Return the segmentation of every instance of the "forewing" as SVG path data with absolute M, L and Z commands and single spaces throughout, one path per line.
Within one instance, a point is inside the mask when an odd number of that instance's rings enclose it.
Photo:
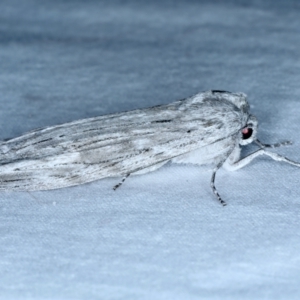
M 79 184 L 110 176 L 118 176 L 132 173 L 179 156 L 237 134 L 244 122 L 245 116 L 238 108 L 228 101 L 218 101 L 208 98 L 195 103 L 189 99 L 162 106 L 83 120 L 57 126 L 40 129 L 3 143 L 0 147 L 1 155 L 1 162 L 0 189 L 26 189 L 30 190 L 43 189 L 50 189 Z

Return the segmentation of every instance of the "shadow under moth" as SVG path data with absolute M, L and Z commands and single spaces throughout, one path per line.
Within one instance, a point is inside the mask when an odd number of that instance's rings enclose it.
M 256 118 L 249 113 L 249 106 L 244 93 L 233 93 L 215 90 L 197 94 L 191 97 L 168 104 L 114 114 L 84 119 L 60 125 L 37 129 L 18 137 L 0 143 L 0 190 L 21 190 L 26 191 L 55 189 L 82 184 L 107 177 L 123 176 L 122 181 L 113 188 L 119 187 L 130 174 L 140 174 L 153 171 L 169 161 L 176 163 L 189 163 L 198 165 L 213 164 L 213 171 L 211 179 L 211 190 L 222 205 L 227 205 L 217 191 L 214 183 L 217 170 L 222 166 L 226 169 L 232 171 L 243 167 L 251 162 L 257 156 L 266 155 L 277 161 L 281 161 L 300 167 L 300 163 L 295 162 L 265 149 L 291 143 L 287 142 L 271 145 L 263 144 L 256 138 L 258 122 Z M 260 147 L 257 151 L 241 159 L 240 155 L 242 146 L 254 142 Z

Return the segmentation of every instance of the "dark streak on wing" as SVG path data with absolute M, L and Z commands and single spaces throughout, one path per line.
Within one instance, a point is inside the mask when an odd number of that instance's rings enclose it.
M 155 121 L 150 122 L 152 123 L 169 123 L 173 121 L 171 120 L 157 120 Z
M 15 182 L 22 181 L 26 178 L 20 178 L 16 179 L 2 179 L 1 182 Z
M 43 143 L 49 141 L 53 140 L 51 139 L 53 138 L 49 138 L 47 139 L 41 140 L 34 143 L 32 145 Z
M 212 93 L 230 93 L 230 92 L 222 90 L 212 90 Z

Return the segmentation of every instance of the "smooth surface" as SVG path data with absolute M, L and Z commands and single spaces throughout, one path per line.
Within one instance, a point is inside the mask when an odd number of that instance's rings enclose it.
M 211 172 L 209 167 L 168 165 L 153 173 L 129 178 L 118 191 L 111 190 L 120 179 L 107 179 L 76 187 L 52 191 L 28 193 L 0 192 L 0 299 L 278 299 L 300 299 L 300 235 L 299 231 L 300 193 L 300 169 L 261 157 L 243 169 L 232 173 L 222 170 L 217 174 L 216 185 L 228 206 L 224 208 L 214 199 L 209 184 Z M 35 128 L 62 123 L 82 118 L 171 102 L 204 90 L 215 89 L 244 92 L 248 94 L 252 112 L 260 120 L 259 139 L 265 142 L 292 140 L 295 144 L 275 151 L 300 162 L 299 143 L 300 109 L 300 62 L 299 58 L 300 36 L 300 7 L 297 1 L 218 1 L 66 1 L 2 0 L 0 6 L 0 104 L 0 139 L 14 137 Z M 254 150 L 255 146 L 245 148 L 244 155 Z

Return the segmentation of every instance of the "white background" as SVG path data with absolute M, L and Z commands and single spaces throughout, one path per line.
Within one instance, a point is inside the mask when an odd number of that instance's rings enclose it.
M 209 185 L 211 168 L 179 165 L 168 165 L 153 173 L 129 178 L 118 191 L 111 190 L 120 179 L 106 179 L 76 187 L 44 192 L 19 193 L 7 191 L 0 191 L 0 299 L 229 299 L 300 299 L 300 235 L 299 231 L 300 195 L 300 170 L 295 167 L 275 162 L 268 158 L 260 157 L 244 169 L 231 173 L 222 170 L 217 174 L 216 185 L 228 206 L 223 208 L 213 196 Z M 258 137 L 265 142 L 292 140 L 295 144 L 275 151 L 299 161 L 300 93 L 300 1 L 213 1 L 126 1 L 2 0 L 0 6 L 0 138 L 4 139 L 17 136 L 34 128 L 57 124 L 83 118 L 171 102 L 204 90 L 215 89 L 246 92 L 253 112 L 260 122 Z M 249 146 L 242 154 L 248 153 L 256 148 Z

